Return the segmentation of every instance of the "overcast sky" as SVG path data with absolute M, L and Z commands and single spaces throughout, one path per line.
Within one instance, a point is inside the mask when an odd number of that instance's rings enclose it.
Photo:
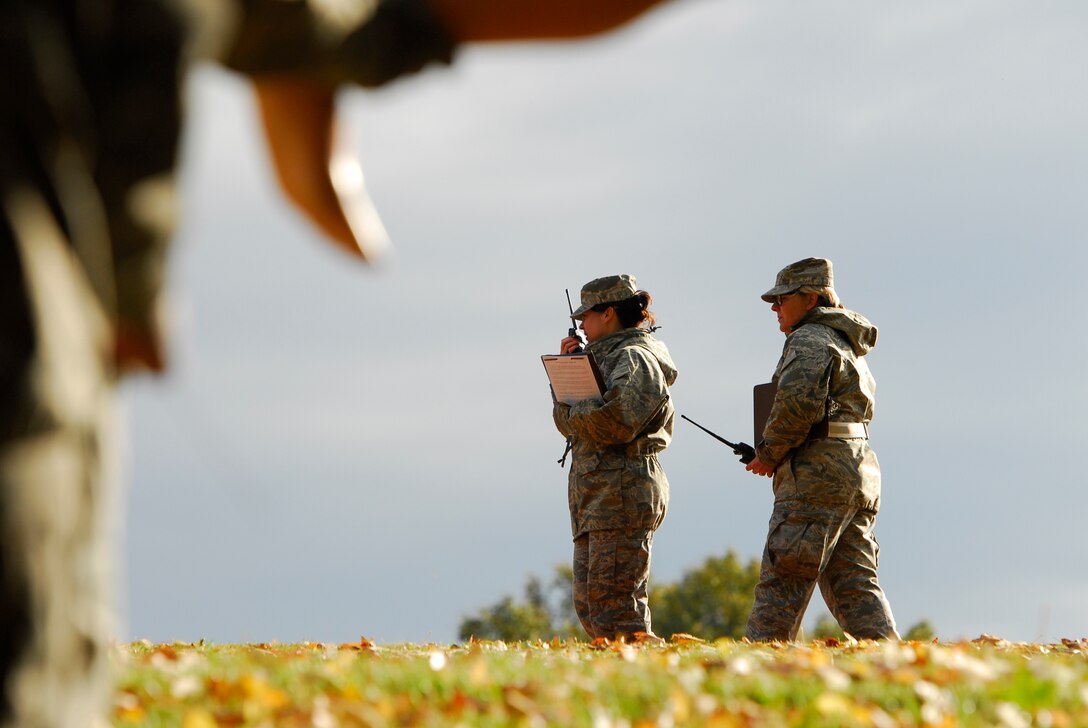
M 773 313 L 759 298 L 784 264 L 811 255 L 831 258 L 841 298 L 880 327 L 879 344 L 868 360 L 879 384 L 872 442 L 883 468 L 880 577 L 901 629 L 926 617 L 946 640 L 991 633 L 1016 641 L 1088 636 L 1088 573 L 1083 525 L 1088 493 L 1082 460 L 1088 429 L 1083 317 L 1088 219 L 1088 6 L 1078 0 L 922 0 L 912 3 L 761 0 L 681 0 L 604 39 L 578 43 L 466 48 L 451 69 L 436 68 L 377 92 L 345 94 L 340 106 L 395 248 L 383 267 L 368 271 L 325 243 L 280 197 L 272 181 L 247 86 L 237 77 L 210 67 L 192 74 L 183 169 L 184 219 L 172 260 L 173 368 L 164 380 L 136 380 L 123 387 L 129 433 L 123 601 L 129 639 L 241 641 L 453 641 L 461 619 L 571 559 L 565 472 L 540 355 L 554 352 L 569 325 L 563 291 L 603 275 L 627 271 L 653 294 L 661 331 L 681 372 L 672 393 L 679 411 L 733 439 L 751 440 L 750 387 L 769 378 L 782 348 Z M 654 542 L 653 575 L 666 582 L 731 548 L 746 559 L 760 556 L 772 503 L 770 481 L 748 475 L 724 447 L 679 419 L 674 443 L 661 459 L 673 488 L 669 513 Z

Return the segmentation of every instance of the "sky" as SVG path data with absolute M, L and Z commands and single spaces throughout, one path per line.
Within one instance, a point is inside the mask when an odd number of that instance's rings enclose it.
M 880 327 L 879 343 L 868 359 L 879 386 L 871 439 L 883 472 L 880 578 L 901 629 L 927 618 L 944 640 L 994 635 L 1021 642 L 1088 636 L 1088 547 L 1080 530 L 1088 495 L 1081 459 L 1088 429 L 1084 338 L 1079 329 L 1088 261 L 1088 6 L 1076 0 L 920 0 L 914 3 L 762 0 L 676 0 L 614 34 L 586 41 L 463 48 L 451 68 L 436 67 L 375 92 L 348 91 L 339 98 L 344 131 L 362 157 L 367 183 L 394 243 L 379 267 L 363 267 L 326 243 L 281 197 L 273 181 L 248 86 L 237 76 L 207 65 L 190 75 L 182 168 L 182 220 L 171 259 L 172 370 L 163 378 L 136 378 L 121 388 L 127 435 L 120 604 L 127 638 L 158 640 L 451 642 L 461 620 L 571 559 L 565 472 L 540 355 L 555 352 L 569 325 L 564 292 L 599 276 L 627 272 L 647 291 L 680 374 L 672 396 L 680 412 L 729 438 L 751 441 L 751 385 L 769 380 L 783 343 L 770 307 L 759 299 L 782 266 L 809 255 L 832 259 L 840 298 Z M 664 583 L 731 549 L 746 560 L 761 555 L 772 503 L 770 481 L 747 474 L 727 449 L 678 418 L 673 445 L 661 457 L 672 487 L 668 517 L 654 539 L 653 578 Z M 824 610 L 817 596 L 806 623 Z

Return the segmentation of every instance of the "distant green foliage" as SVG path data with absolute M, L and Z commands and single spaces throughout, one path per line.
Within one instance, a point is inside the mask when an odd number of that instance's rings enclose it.
M 546 584 L 533 574 L 528 578 L 524 591 L 524 600 L 518 603 L 508 594 L 495 604 L 482 610 L 475 616 L 462 619 L 459 628 L 459 639 L 467 640 L 471 637 L 483 640 L 519 641 L 523 640 L 561 638 L 585 638 L 586 634 L 580 626 L 573 606 L 572 583 L 572 568 L 568 565 L 561 565 L 556 567 L 552 580 Z
M 845 640 L 845 633 L 833 616 L 825 611 L 813 624 L 804 637 L 811 639 L 823 639 L 832 638 L 841 640 Z
M 744 564 L 733 551 L 729 550 L 724 556 L 708 558 L 702 566 L 684 573 L 677 583 L 657 585 L 651 592 L 651 607 L 653 628 L 656 633 L 665 637 L 678 633 L 685 633 L 705 639 L 713 639 L 723 637 L 742 638 L 753 602 L 753 590 L 758 581 L 760 564 L 756 558 Z
M 907 640 L 918 641 L 929 641 L 934 639 L 936 635 L 933 627 L 928 620 L 924 619 L 912 625 L 902 637 Z
M 844 632 L 835 619 L 825 611 L 812 625 L 799 636 L 800 640 L 833 638 L 841 640 L 846 638 Z M 902 636 L 904 640 L 912 641 L 932 641 L 936 635 L 934 629 L 928 620 L 924 619 L 912 625 Z

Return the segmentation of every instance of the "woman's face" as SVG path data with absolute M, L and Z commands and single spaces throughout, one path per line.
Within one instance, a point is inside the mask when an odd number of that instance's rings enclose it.
M 776 297 L 775 301 L 772 305 L 772 311 L 776 312 L 780 331 L 788 334 L 792 329 L 805 315 L 808 311 L 815 307 L 819 297 L 813 293 L 807 293 L 794 292 Z
M 602 311 L 596 311 L 591 309 L 585 313 L 581 320 L 581 328 L 586 336 L 587 342 L 593 342 L 603 336 L 621 329 L 615 308 L 610 307 Z

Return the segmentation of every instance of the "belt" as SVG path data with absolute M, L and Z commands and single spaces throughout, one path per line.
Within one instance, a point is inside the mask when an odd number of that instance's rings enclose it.
M 866 423 L 842 422 L 831 422 L 824 420 L 812 426 L 809 435 L 809 439 L 835 438 L 840 439 L 868 439 Z
M 646 457 L 657 456 L 661 451 L 660 447 L 651 443 L 637 441 L 622 448 L 623 454 L 628 457 Z

